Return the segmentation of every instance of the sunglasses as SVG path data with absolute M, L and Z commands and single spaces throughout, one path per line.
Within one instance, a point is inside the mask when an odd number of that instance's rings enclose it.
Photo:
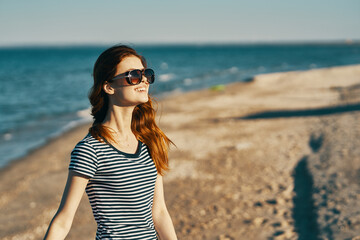
M 131 85 L 137 85 L 141 83 L 142 82 L 142 78 L 144 75 L 147 79 L 147 82 L 150 84 L 154 83 L 155 79 L 155 74 L 153 70 L 148 68 L 149 69 L 142 69 L 144 70 L 137 69 L 133 70 L 123 73 L 120 74 L 111 79 L 111 81 L 125 78 L 128 84 L 129 83 Z

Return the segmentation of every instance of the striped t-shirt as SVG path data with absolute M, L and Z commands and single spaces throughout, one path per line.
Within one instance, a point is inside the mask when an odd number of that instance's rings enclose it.
M 157 239 L 156 233 L 152 217 L 152 210 L 154 190 L 157 175 L 157 171 L 153 161 L 145 144 L 139 141 L 137 151 L 133 154 L 125 153 L 120 151 L 110 144 L 100 142 L 89 134 L 76 145 L 71 154 L 71 161 L 68 169 L 87 176 L 90 178 L 86 188 L 86 192 L 88 196 L 97 225 L 96 239 Z

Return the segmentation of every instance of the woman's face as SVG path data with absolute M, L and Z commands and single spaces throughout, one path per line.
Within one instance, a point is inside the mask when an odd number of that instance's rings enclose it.
M 118 106 L 135 106 L 139 104 L 144 103 L 148 101 L 148 97 L 149 83 L 144 75 L 140 84 L 136 85 L 131 85 L 127 82 L 125 78 L 115 80 L 108 85 L 113 89 L 111 92 L 107 92 L 109 95 L 110 102 Z M 119 74 L 127 72 L 136 69 L 144 70 L 144 66 L 139 58 L 135 56 L 126 57 L 118 64 L 117 69 L 115 76 Z

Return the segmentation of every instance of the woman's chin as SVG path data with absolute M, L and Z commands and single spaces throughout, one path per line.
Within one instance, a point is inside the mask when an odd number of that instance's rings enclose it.
M 147 93 L 145 97 L 145 95 L 138 100 L 138 104 L 142 104 L 148 102 L 148 97 Z

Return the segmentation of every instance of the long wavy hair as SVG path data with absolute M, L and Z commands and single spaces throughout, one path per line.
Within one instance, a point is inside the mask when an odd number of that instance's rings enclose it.
M 139 58 L 146 69 L 147 65 L 146 60 L 133 49 L 124 45 L 116 45 L 104 51 L 98 58 L 94 66 L 93 72 L 94 84 L 89 93 L 89 98 L 92 108 L 93 123 L 89 130 L 90 133 L 93 137 L 102 142 L 105 140 L 109 142 L 116 142 L 109 128 L 102 125 L 109 107 L 109 98 L 103 87 L 106 81 L 110 81 L 115 76 L 118 64 L 126 57 L 131 56 L 135 56 Z M 169 169 L 168 158 L 168 153 L 169 145 L 173 143 L 162 131 L 157 125 L 155 121 L 155 116 L 156 112 L 153 107 L 152 100 L 149 94 L 148 102 L 137 105 L 134 109 L 132 116 L 131 129 L 137 139 L 144 143 L 148 146 L 150 153 L 159 174 L 163 175 L 165 171 Z

